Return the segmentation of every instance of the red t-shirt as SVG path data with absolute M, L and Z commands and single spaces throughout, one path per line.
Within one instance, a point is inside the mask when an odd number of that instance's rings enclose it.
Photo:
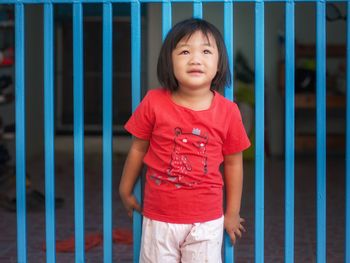
M 143 207 L 143 214 L 150 219 L 171 223 L 184 223 L 184 224 L 208 221 L 216 219 L 223 215 L 223 180 L 219 168 L 224 156 L 242 151 L 249 147 L 250 143 L 244 128 L 239 110 L 236 104 L 228 100 L 216 92 L 211 105 L 208 110 L 195 111 L 179 105 L 173 102 L 170 92 L 164 89 L 156 89 L 148 92 L 125 126 L 126 130 L 139 139 L 150 140 L 150 146 L 144 158 L 144 162 L 147 166 L 146 180 Z

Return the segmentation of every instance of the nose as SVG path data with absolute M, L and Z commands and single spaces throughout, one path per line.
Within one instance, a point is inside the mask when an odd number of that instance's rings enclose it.
M 200 55 L 197 53 L 193 53 L 193 54 L 190 59 L 189 62 L 189 64 L 194 65 L 200 65 L 201 63 Z

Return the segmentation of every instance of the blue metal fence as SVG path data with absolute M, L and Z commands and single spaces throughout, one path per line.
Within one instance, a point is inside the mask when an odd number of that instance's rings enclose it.
M 103 125 L 103 189 L 103 233 L 104 255 L 104 262 L 111 262 L 112 256 L 112 213 L 111 209 L 112 205 L 112 146 L 113 145 L 112 138 L 112 129 L 113 125 L 112 120 L 112 76 L 113 71 L 112 68 L 112 31 L 113 33 L 112 22 L 113 16 L 111 3 L 104 3 L 103 10 L 103 63 L 104 67 L 103 72 Z
M 24 4 L 35 3 L 44 5 L 44 50 L 45 70 L 44 74 L 45 138 L 45 180 L 46 202 L 46 232 L 47 262 L 55 262 L 54 150 L 54 121 L 53 46 L 53 30 L 54 26 L 53 11 L 55 3 L 68 3 L 73 5 L 74 89 L 74 143 L 75 217 L 76 263 L 84 262 L 84 145 L 83 38 L 83 3 L 101 3 L 103 7 L 103 188 L 104 262 L 112 262 L 112 103 L 112 18 L 112 3 L 125 2 L 131 4 L 132 56 L 132 110 L 136 108 L 141 99 L 141 3 L 161 2 L 163 9 L 162 26 L 163 38 L 171 27 L 172 15 L 172 2 L 190 2 L 186 0 L 141 0 L 112 0 L 3 0 L 0 2 L 15 5 L 15 30 L 16 126 L 16 167 L 17 189 L 17 232 L 18 262 L 22 263 L 27 262 L 26 236 L 25 159 L 25 60 L 25 49 L 24 44 L 25 24 Z M 285 2 L 286 18 L 286 91 L 285 126 L 286 134 L 285 149 L 286 163 L 285 174 L 286 178 L 285 219 L 285 262 L 294 262 L 294 98 L 294 62 L 295 54 L 294 39 L 295 3 L 307 1 L 251 0 L 200 0 L 193 1 L 193 16 L 202 17 L 202 2 L 224 2 L 224 36 L 230 59 L 230 67 L 233 73 L 233 10 L 235 2 L 255 2 L 255 97 L 256 101 L 255 116 L 256 135 L 255 172 L 256 181 L 255 186 L 255 262 L 264 262 L 264 41 L 264 3 L 269 2 Z M 326 256 L 326 113 L 325 64 L 326 60 L 325 41 L 326 32 L 325 21 L 326 0 L 311 0 L 316 3 L 317 35 L 317 176 L 317 262 L 326 262 Z M 346 136 L 346 215 L 345 262 L 350 263 L 350 122 L 350 92 L 346 93 L 346 121 L 347 125 Z M 138 254 L 140 250 L 141 216 L 135 212 L 133 229 L 134 245 L 134 262 L 138 262 Z M 234 262 L 233 250 L 229 243 L 229 238 L 225 237 L 225 262 Z M 350 61 L 350 19 L 347 19 L 347 65 Z M 233 87 L 226 87 L 224 96 L 233 100 Z M 136 197 L 141 200 L 141 184 L 138 180 L 135 190 Z M 350 75 L 350 67 L 347 67 L 347 79 Z M 350 17 L 349 1 L 343 1 L 348 3 L 348 17 Z M 350 91 L 350 85 L 348 80 L 346 91 Z
M 285 157 L 286 161 L 285 170 L 285 190 L 286 188 L 285 205 L 285 262 L 290 263 L 294 262 L 294 128 L 294 119 L 295 121 L 294 112 L 294 67 L 295 69 L 294 60 L 295 49 L 294 44 L 294 16 L 295 6 L 294 2 L 287 2 L 286 5 L 286 68 L 286 88 L 285 92 L 287 100 L 285 106 L 285 118 L 286 122 L 285 124 L 286 130 L 285 139 L 286 137 L 285 146 Z
M 47 256 L 47 262 L 55 262 L 55 215 L 54 198 L 55 194 L 54 179 L 54 108 L 54 74 L 53 67 L 54 63 L 53 46 L 53 4 L 45 4 L 44 7 L 44 62 L 47 67 L 45 67 L 44 78 L 44 84 L 45 88 L 44 93 L 44 117 L 45 125 L 44 123 L 45 131 L 45 172 L 46 176 L 45 183 L 46 222 L 47 226 L 46 234 Z
M 25 73 L 24 62 L 25 55 L 24 40 L 24 5 L 21 3 L 15 6 L 15 23 L 16 27 L 15 34 L 15 65 L 16 63 L 15 72 L 16 84 L 15 88 L 16 120 L 16 185 L 17 227 L 17 238 L 18 258 L 18 262 L 26 262 L 27 247 L 26 246 L 26 217 L 25 174 L 26 170 L 25 161 L 25 154 L 26 150 L 25 145 L 25 90 Z

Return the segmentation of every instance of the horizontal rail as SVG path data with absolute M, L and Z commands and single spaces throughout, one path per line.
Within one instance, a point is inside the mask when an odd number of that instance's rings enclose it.
M 130 3 L 134 2 L 149 3 L 165 3 L 169 2 L 174 3 L 197 3 L 201 2 L 206 3 L 211 3 L 218 2 L 216 3 L 233 2 L 267 2 L 265 3 L 272 2 L 293 2 L 290 0 L 201 0 L 203 1 L 195 0 L 169 0 L 171 1 L 165 0 L 1 0 L 0 4 L 17 4 L 21 3 L 26 4 L 43 4 L 48 3 L 59 4 L 82 3 Z M 323 0 L 294 0 L 295 3 L 312 2 L 320 2 L 335 3 L 342 2 L 346 3 L 349 0 L 336 0 L 338 1 L 330 0 L 327 1 Z

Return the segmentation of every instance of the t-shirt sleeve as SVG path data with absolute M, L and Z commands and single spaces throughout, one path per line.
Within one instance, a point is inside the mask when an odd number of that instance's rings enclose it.
M 231 119 L 228 125 L 228 127 L 225 140 L 223 146 L 223 155 L 227 155 L 244 151 L 246 149 L 250 146 L 250 142 L 244 127 L 242 120 L 241 114 L 237 105 L 237 104 L 234 103 L 231 112 Z
M 124 127 L 127 131 L 136 137 L 145 140 L 149 140 L 151 136 L 154 124 L 155 116 L 154 118 L 154 113 L 152 105 L 152 96 L 151 92 L 148 92 L 135 111 L 127 122 Z

